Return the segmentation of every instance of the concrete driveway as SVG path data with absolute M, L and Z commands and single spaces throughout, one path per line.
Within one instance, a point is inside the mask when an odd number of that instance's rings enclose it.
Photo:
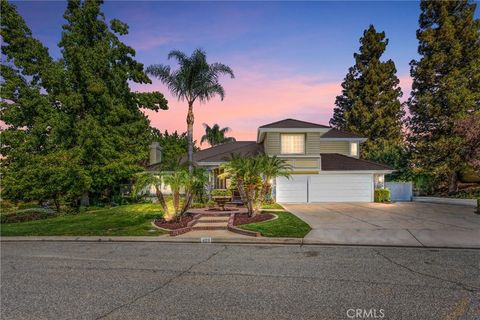
M 475 248 L 480 248 L 480 215 L 473 214 L 474 208 L 470 207 L 438 204 L 407 202 L 400 202 L 391 204 L 365 203 L 329 203 L 307 204 L 284 204 L 285 208 L 306 222 L 312 227 L 312 231 L 305 237 L 305 242 L 317 242 L 333 244 L 391 245 L 398 246 L 454 247 Z

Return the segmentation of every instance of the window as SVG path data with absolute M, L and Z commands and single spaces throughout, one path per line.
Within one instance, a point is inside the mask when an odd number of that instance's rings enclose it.
M 281 154 L 304 154 L 305 152 L 305 134 L 282 134 L 281 137 Z
M 350 155 L 353 156 L 358 156 L 358 143 L 356 142 L 351 142 L 350 145 Z

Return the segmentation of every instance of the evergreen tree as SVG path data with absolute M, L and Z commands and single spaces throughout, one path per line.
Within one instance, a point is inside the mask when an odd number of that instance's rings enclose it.
M 411 117 L 409 118 L 410 136 L 413 146 L 413 163 L 420 173 L 432 175 L 438 179 L 448 183 L 448 189 L 450 193 L 457 191 L 458 185 L 457 181 L 458 173 L 464 169 L 467 163 L 464 152 L 458 152 L 469 147 L 464 139 L 455 129 L 457 122 L 472 115 L 480 109 L 480 21 L 474 18 L 476 4 L 469 1 L 422 1 L 417 36 L 419 41 L 418 52 L 421 56 L 419 60 L 411 62 L 411 74 L 413 81 L 411 97 L 408 101 Z
M 151 82 L 143 70 L 143 65 L 134 60 L 135 51 L 121 42 L 117 36 L 128 33 L 128 26 L 119 20 L 112 20 L 109 27 L 100 9 L 101 1 L 69 1 L 64 16 L 66 20 L 61 38 L 62 59 L 55 61 L 48 55 L 48 49 L 33 37 L 30 30 L 14 6 L 2 0 L 1 4 L 2 18 L 1 22 L 2 50 L 2 72 L 0 120 L 4 121 L 7 129 L 2 132 L 2 185 L 5 196 L 17 199 L 45 199 L 75 201 L 80 196 L 109 194 L 122 182 L 127 180 L 132 173 L 141 169 L 140 164 L 147 159 L 148 146 L 152 139 L 151 129 L 148 120 L 139 108 L 167 109 L 167 102 L 161 93 L 137 94 L 129 89 L 128 82 L 145 83 Z M 42 187 L 47 181 L 58 182 L 58 176 L 71 180 L 48 190 Z M 44 164 L 49 162 L 61 165 L 61 170 L 53 170 Z
M 158 142 L 162 149 L 162 154 L 161 169 L 167 171 L 172 171 L 177 169 L 182 165 L 181 160 L 187 155 L 188 151 L 188 139 L 186 131 L 180 134 L 176 131 L 170 133 L 166 130 L 162 133 L 156 131 L 154 140 Z M 196 146 L 196 139 L 193 142 L 193 151 L 195 152 L 200 149 Z
M 369 139 L 362 147 L 362 157 L 369 159 L 377 158 L 380 151 L 386 146 L 398 146 L 402 144 L 402 119 L 404 112 L 399 99 L 402 95 L 399 85 L 399 80 L 396 75 L 396 68 L 393 60 L 381 61 L 381 57 L 385 50 L 388 43 L 384 32 L 377 32 L 372 24 L 368 29 L 364 31 L 363 36 L 360 40 L 361 45 L 358 53 L 354 53 L 355 65 L 351 67 L 342 84 L 342 95 L 336 97 L 334 113 L 330 123 L 333 127 L 363 136 Z

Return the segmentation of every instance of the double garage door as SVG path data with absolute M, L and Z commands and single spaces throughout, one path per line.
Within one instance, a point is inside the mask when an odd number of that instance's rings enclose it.
M 289 179 L 282 177 L 276 178 L 276 201 L 282 203 L 334 202 L 373 202 L 373 174 L 327 174 L 323 173 L 315 175 L 292 175 Z

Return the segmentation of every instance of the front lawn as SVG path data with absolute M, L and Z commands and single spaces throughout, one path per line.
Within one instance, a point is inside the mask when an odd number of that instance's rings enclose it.
M 92 210 L 75 214 L 65 214 L 52 218 L 40 220 L 16 223 L 1 224 L 0 235 L 5 236 L 147 236 L 161 235 L 164 232 L 152 226 L 151 223 L 155 218 L 159 218 L 163 215 L 160 205 L 156 204 L 133 204 L 109 208 Z
M 310 226 L 300 219 L 294 215 L 289 212 L 285 211 L 279 212 L 271 212 L 279 217 L 274 220 L 248 224 L 237 226 L 240 228 L 247 230 L 260 232 L 262 236 L 271 237 L 287 237 L 302 238 L 311 230 Z
M 278 209 L 282 210 L 284 209 L 280 204 L 276 203 L 271 203 L 273 204 L 263 204 L 261 208 L 264 209 Z

